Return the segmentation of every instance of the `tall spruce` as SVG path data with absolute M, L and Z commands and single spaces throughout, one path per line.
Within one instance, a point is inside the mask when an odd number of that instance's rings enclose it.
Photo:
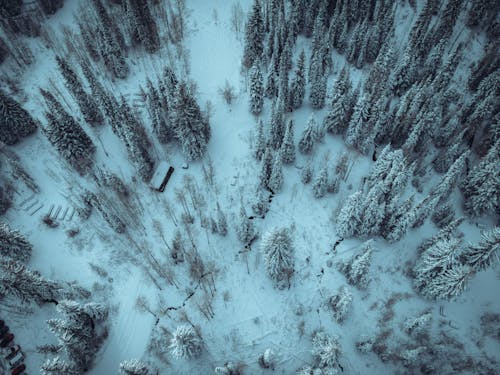
M 37 126 L 34 120 L 28 112 L 16 101 L 7 95 L 0 89 L 0 141 L 8 145 L 12 145 L 17 143 L 24 138 L 35 132 Z
M 259 60 L 263 52 L 264 26 L 261 10 L 261 5 L 259 0 L 254 0 L 254 2 L 246 25 L 243 58 L 242 63 L 244 67 L 248 69 L 258 60 Z
M 263 78 L 262 74 L 258 65 L 254 65 L 250 71 L 250 112 L 255 115 L 259 115 L 263 109 L 264 97 L 264 93 Z

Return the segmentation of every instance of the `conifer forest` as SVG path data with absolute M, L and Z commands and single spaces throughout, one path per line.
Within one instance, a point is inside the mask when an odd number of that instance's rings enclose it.
M 165 375 L 326 375 L 339 374 L 388 375 L 498 375 L 500 364 L 500 1 L 490 0 L 0 0 L 0 375 Z

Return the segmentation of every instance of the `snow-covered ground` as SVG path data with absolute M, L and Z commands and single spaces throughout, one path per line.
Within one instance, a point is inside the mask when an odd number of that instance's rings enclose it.
M 265 219 L 255 218 L 253 222 L 260 235 L 277 226 L 291 226 L 295 248 L 295 272 L 289 289 L 276 289 L 265 271 L 258 238 L 247 252 L 238 240 L 234 230 L 242 203 L 250 214 L 260 166 L 251 153 L 258 119 L 249 114 L 245 80 L 240 71 L 243 46 L 230 27 L 231 3 L 223 0 L 189 0 L 186 5 L 190 11 L 188 36 L 185 45 L 189 50 L 190 76 L 196 83 L 199 103 L 210 101 L 213 109 L 211 120 L 212 137 L 207 151 L 215 170 L 216 188 L 209 186 L 203 178 L 202 168 L 207 162 L 192 162 L 187 170 L 180 167 L 185 163 L 178 147 L 155 146 L 159 159 L 169 161 L 176 169 L 164 193 L 155 192 L 143 183 L 132 180 L 133 170 L 127 161 L 124 148 L 110 129 L 88 130 L 98 148 L 96 165 L 113 171 L 123 178 L 132 191 L 131 206 L 141 207 L 140 224 L 126 235 L 114 234 L 96 211 L 83 223 L 76 214 L 69 219 L 79 192 L 86 187 L 94 189 L 93 183 L 65 168 L 46 139 L 39 133 L 14 147 L 42 190 L 27 202 L 32 193 L 21 189 L 5 219 L 27 236 L 35 247 L 29 266 L 48 278 L 76 282 L 93 292 L 93 300 L 110 304 L 109 336 L 99 352 L 90 375 L 115 374 L 122 360 L 134 358 L 152 361 L 160 368 L 159 374 L 207 374 L 228 361 L 245 363 L 244 372 L 250 374 L 271 373 L 259 367 L 258 356 L 271 347 L 278 357 L 275 374 L 292 374 L 298 368 L 312 362 L 310 334 L 319 329 L 339 336 L 342 349 L 340 362 L 346 374 L 383 374 L 404 372 L 389 362 L 381 362 L 374 353 L 362 354 L 354 346 L 361 334 L 378 334 L 385 303 L 396 293 L 406 296 L 394 304 L 394 317 L 388 323 L 395 337 L 404 337 L 402 325 L 405 319 L 430 310 L 436 331 L 440 327 L 463 344 L 466 354 L 478 358 L 484 355 L 499 361 L 500 343 L 492 338 L 483 338 L 479 325 L 482 313 L 500 311 L 498 295 L 498 270 L 492 269 L 478 273 L 472 280 L 467 291 L 452 302 L 430 302 L 415 294 L 407 271 L 416 257 L 416 249 L 423 239 L 431 237 L 438 229 L 429 221 L 394 245 L 376 238 L 368 290 L 361 291 L 349 285 L 334 264 L 354 254 L 361 241 L 345 240 L 332 251 L 336 238 L 334 216 L 341 203 L 356 190 L 372 164 L 372 160 L 347 149 L 341 138 L 327 135 L 314 151 L 314 177 L 327 159 L 331 165 L 346 150 L 352 164 L 347 180 L 342 182 L 338 193 L 315 200 L 310 185 L 300 183 L 300 170 L 311 160 L 298 153 L 295 165 L 285 167 L 284 190 L 275 196 Z M 174 190 L 182 189 L 184 176 L 193 176 L 206 202 L 204 214 L 215 217 L 217 201 L 228 216 L 229 234 L 225 238 L 201 228 L 198 215 L 191 228 L 198 250 L 206 266 L 212 264 L 215 289 L 212 319 L 205 318 L 199 307 L 209 293 L 188 277 L 187 264 L 173 265 L 165 256 L 166 248 L 153 225 L 153 220 L 159 221 L 167 242 L 172 239 L 177 228 L 165 210 L 164 203 L 169 202 L 180 218 L 182 211 Z M 147 347 L 154 326 L 163 326 L 171 332 L 182 322 L 181 309 L 156 317 L 135 307 L 138 296 L 145 296 L 155 313 L 160 302 L 169 307 L 181 306 L 192 323 L 199 326 L 206 348 L 200 358 L 188 361 L 170 358 L 170 364 L 162 364 L 150 354 Z M 36 352 L 36 346 L 56 342 L 44 321 L 58 315 L 53 305 L 35 307 L 27 316 L 9 306 L 0 304 L 0 312 L 24 349 L 28 373 L 36 373 L 45 357 Z M 26 109 L 41 119 L 43 112 L 37 89 L 46 85 L 48 79 L 59 80 L 52 51 L 40 48 L 36 63 L 20 80 L 27 95 Z M 336 323 L 326 301 L 344 284 L 353 293 L 353 309 L 342 324 Z M 178 289 L 155 274 L 156 286 L 147 274 L 140 249 L 148 249 L 177 276 Z M 117 92 L 136 94 L 147 76 L 155 76 L 146 63 L 131 66 L 132 72 L 127 80 L 113 85 Z M 326 111 L 313 111 L 307 103 L 294 113 L 296 143 L 312 112 L 321 122 Z M 48 21 L 56 33 L 60 24 L 70 24 L 79 1 L 66 0 L 64 8 Z M 56 229 L 49 228 L 40 220 L 53 205 L 69 212 Z M 467 219 L 460 227 L 467 241 L 478 242 L 481 228 Z M 218 92 L 226 80 L 235 88 L 236 100 L 229 106 Z M 300 36 L 294 54 L 308 47 L 310 41 Z M 37 200 L 44 206 L 36 213 L 30 216 L 29 203 Z M 334 61 L 336 74 L 330 77 L 329 88 L 343 64 L 342 56 Z M 267 123 L 270 116 L 270 103 L 267 99 L 261 118 Z M 105 269 L 109 275 L 101 277 L 90 267 L 91 263 Z M 66 232 L 77 228 L 80 232 L 72 239 Z M 251 1 L 240 1 L 245 11 L 249 10 Z M 356 81 L 363 73 L 355 71 L 351 75 Z M 151 67 L 159 62 L 151 58 Z M 193 290 L 195 295 L 185 301 Z

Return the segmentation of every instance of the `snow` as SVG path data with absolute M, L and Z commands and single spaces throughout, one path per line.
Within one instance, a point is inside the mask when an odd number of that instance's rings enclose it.
M 354 344 L 362 334 L 377 334 L 384 304 L 395 293 L 408 293 L 408 297 L 394 304 L 395 319 L 388 324 L 402 337 L 402 322 L 429 309 L 434 321 L 445 320 L 453 334 L 466 344 L 467 354 L 480 357 L 481 349 L 472 342 L 479 329 L 479 319 L 483 312 L 500 312 L 497 271 L 491 269 L 474 275 L 467 291 L 453 302 L 429 302 L 416 295 L 407 276 L 408 262 L 416 260 L 415 250 L 422 239 L 431 237 L 437 230 L 430 221 L 395 244 L 375 239 L 368 290 L 361 291 L 350 285 L 334 265 L 356 253 L 362 240 L 343 240 L 332 253 L 332 247 L 337 239 L 334 219 L 343 203 L 357 189 L 373 162 L 368 158 L 347 149 L 340 137 L 327 135 L 322 143 L 316 144 L 312 157 L 297 153 L 295 164 L 283 167 L 285 179 L 282 191 L 274 197 L 265 219 L 255 218 L 254 223 L 260 236 L 276 227 L 290 226 L 295 249 L 295 269 L 290 288 L 279 291 L 266 273 L 259 237 L 248 252 L 236 237 L 235 228 L 241 204 L 250 212 L 260 167 L 251 154 L 259 117 L 268 125 L 272 105 L 265 99 L 264 110 L 258 118 L 249 113 L 245 79 L 240 70 L 242 43 L 231 30 L 229 2 L 222 0 L 205 1 L 187 0 L 190 12 L 188 37 L 185 43 L 189 50 L 189 77 L 196 83 L 199 104 L 211 101 L 213 110 L 211 119 L 212 135 L 207 152 L 215 168 L 216 189 L 202 179 L 202 162 L 192 162 L 187 170 L 178 168 L 185 163 L 179 147 L 155 145 L 153 151 L 163 161 L 158 170 L 172 164 L 176 169 L 165 192 L 160 195 L 132 178 L 134 171 L 126 160 L 125 148 L 110 129 L 86 129 L 97 145 L 96 165 L 117 173 L 132 191 L 131 204 L 141 207 L 140 226 L 134 227 L 133 238 L 114 234 L 96 211 L 85 223 L 76 216 L 58 221 L 58 228 L 49 228 L 40 221 L 51 206 L 72 209 L 76 208 L 77 196 L 84 188 L 95 189 L 90 178 L 81 178 L 67 168 L 40 132 L 14 148 L 42 189 L 35 198 L 45 206 L 33 216 L 21 204 L 31 193 L 25 189 L 15 196 L 14 206 L 4 218 L 24 233 L 35 246 L 29 266 L 49 278 L 77 283 L 92 291 L 96 300 L 110 304 L 109 336 L 100 350 L 89 374 L 96 375 L 117 373 L 120 362 L 131 359 L 153 360 L 147 348 L 152 329 L 158 324 L 173 332 L 182 322 L 178 309 L 156 318 L 147 312 L 139 312 L 135 305 L 138 296 L 144 296 L 154 309 L 162 298 L 169 307 L 185 306 L 184 310 L 191 321 L 200 328 L 205 345 L 201 358 L 188 360 L 170 358 L 170 365 L 164 365 L 160 373 L 207 374 L 228 361 L 245 363 L 245 374 L 267 373 L 258 365 L 258 357 L 269 347 L 276 355 L 276 374 L 291 374 L 298 368 L 312 363 L 311 333 L 322 328 L 328 335 L 338 336 L 341 349 L 339 360 L 346 374 L 355 373 L 385 374 L 401 370 L 389 363 L 383 363 L 372 353 L 360 354 Z M 216 264 L 213 318 L 208 320 L 197 307 L 204 302 L 205 292 L 190 279 L 187 265 L 168 265 L 175 273 L 179 289 L 161 279 L 156 287 L 146 271 L 159 278 L 145 261 L 139 248 L 146 248 L 159 258 L 167 251 L 152 225 L 153 219 L 160 222 L 167 241 L 171 240 L 177 227 L 165 212 L 164 203 L 169 201 L 180 220 L 182 210 L 175 194 L 188 174 L 193 176 L 206 200 L 205 215 L 214 216 L 217 201 L 228 216 L 229 232 L 227 238 L 204 232 L 197 214 L 192 231 L 204 264 Z M 55 337 L 48 331 L 45 321 L 57 315 L 54 305 L 35 307 L 27 317 L 16 308 L 0 304 L 0 315 L 8 317 L 10 327 L 26 354 L 26 365 L 30 373 L 36 372 L 45 358 L 35 351 L 37 345 L 55 342 Z M 313 181 L 326 161 L 332 165 L 346 149 L 350 158 L 350 173 L 336 194 L 315 199 L 311 184 L 302 185 L 299 172 L 312 160 L 314 166 Z M 42 118 L 43 107 L 37 91 L 37 87 L 47 87 L 49 79 L 60 81 L 52 51 L 38 45 L 37 64 L 25 72 L 21 81 L 27 96 L 26 106 L 35 117 Z M 112 84 L 113 92 L 135 95 L 147 76 L 154 77 L 161 59 L 151 58 L 140 64 L 134 56 L 129 79 Z M 353 299 L 351 310 L 341 324 L 337 323 L 327 301 L 342 286 L 348 287 Z M 328 110 L 314 111 L 307 102 L 307 92 L 304 106 L 293 113 L 296 145 L 312 111 L 319 123 Z M 70 23 L 80 1 L 67 0 L 63 9 L 47 21 L 53 30 Z M 460 227 L 467 241 L 479 241 L 480 232 L 477 222 L 469 220 Z M 410 8 L 403 7 L 396 33 L 403 34 L 414 17 Z M 218 92 L 226 80 L 235 88 L 236 100 L 229 106 Z M 500 342 L 488 339 L 482 350 L 499 360 Z M 344 58 L 334 53 L 335 74 L 328 79 L 330 88 L 344 63 Z M 310 40 L 299 37 L 294 53 L 294 62 L 303 47 L 308 52 Z M 108 278 L 97 276 L 88 263 L 98 264 L 110 274 Z M 351 78 L 355 87 L 365 72 L 351 68 Z M 426 184 L 427 190 L 439 181 L 438 175 Z M 79 234 L 71 239 L 66 232 L 78 228 Z M 252 1 L 246 0 L 242 5 L 247 12 Z M 188 299 L 189 289 L 195 293 Z

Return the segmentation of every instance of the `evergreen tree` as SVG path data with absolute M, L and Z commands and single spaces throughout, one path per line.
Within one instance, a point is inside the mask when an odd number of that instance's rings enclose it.
M 273 193 L 278 193 L 282 188 L 283 182 L 284 176 L 283 178 L 283 173 L 282 158 L 279 152 L 275 154 L 271 175 L 269 179 L 268 186 L 269 190 Z
M 292 108 L 297 109 L 302 105 L 303 99 L 305 95 L 305 54 L 303 49 L 299 56 L 295 73 L 295 75 L 291 83 L 290 92 Z
M 428 298 L 433 299 L 449 299 L 459 295 L 465 290 L 470 279 L 474 273 L 470 267 L 458 264 L 450 268 L 449 268 L 432 279 L 430 283 L 422 290 L 422 294 Z
M 294 132 L 294 124 L 293 119 L 289 119 L 286 129 L 283 142 L 281 146 L 280 153 L 283 163 L 290 164 L 294 163 L 295 159 L 295 155 Z
M 499 212 L 500 202 L 500 179 L 498 172 L 500 145 L 498 141 L 491 148 L 486 156 L 482 158 L 480 162 L 468 173 L 461 187 L 464 197 L 464 207 L 466 212 L 473 216 L 479 216 L 485 214 L 493 214 Z
M 254 156 L 258 161 L 262 160 L 266 147 L 266 141 L 264 133 L 263 125 L 263 121 L 260 119 L 258 123 L 258 127 L 257 134 L 255 141 L 254 152 Z
M 198 160 L 205 154 L 210 136 L 210 126 L 203 117 L 200 108 L 192 94 L 189 91 L 185 82 L 178 84 L 176 97 L 173 103 L 172 113 L 172 123 L 176 137 L 182 145 L 182 149 L 184 154 L 188 160 Z
M 269 199 L 268 197 L 264 195 L 263 190 L 258 187 L 256 190 L 256 194 L 252 205 L 252 209 L 255 214 L 263 218 L 269 210 Z
M 313 114 L 309 117 L 308 123 L 301 136 L 300 140 L 298 144 L 299 151 L 304 154 L 311 154 L 314 144 L 314 131 L 316 127 L 316 122 Z
M 119 366 L 121 375 L 147 375 L 149 374 L 149 370 L 147 365 L 143 362 L 135 359 L 130 360 L 122 361 Z
M 443 178 L 437 186 L 432 190 L 431 194 L 439 198 L 439 202 L 443 202 L 448 198 L 456 184 L 463 170 L 468 156 L 470 152 L 466 151 L 453 163 Z
M 314 197 L 318 199 L 324 197 L 327 191 L 328 183 L 328 175 L 327 166 L 324 166 L 320 171 L 318 176 L 316 178 L 312 186 Z
M 265 188 L 268 188 L 270 177 L 271 177 L 273 160 L 273 154 L 270 147 L 267 147 L 262 158 L 259 179 L 261 186 Z
M 278 92 L 276 80 L 277 80 L 277 76 L 275 71 L 273 68 L 269 68 L 268 70 L 266 82 L 265 92 L 265 96 L 270 99 L 272 99 L 277 96 Z
M 352 294 L 347 287 L 343 286 L 338 289 L 337 295 L 332 296 L 329 300 L 329 304 L 333 311 L 335 320 L 339 323 L 342 323 L 345 319 L 348 313 L 351 308 L 352 302 L 352 298 L 353 300 Z
M 32 246 L 30 242 L 20 232 L 16 230 L 11 228 L 8 224 L 4 222 L 0 222 L 0 254 L 3 259 L 10 259 L 14 261 L 25 263 L 30 259 L 32 251 Z
M 48 123 L 45 133 L 49 141 L 66 161 L 81 174 L 85 174 L 91 169 L 96 148 L 92 141 L 89 137 L 73 117 L 64 110 L 51 93 L 41 89 L 41 92 L 45 99 L 50 111 L 45 113 Z
M 266 233 L 263 237 L 262 242 L 262 251 L 264 255 L 264 259 L 266 271 L 280 289 L 284 288 L 289 283 L 294 271 L 294 247 L 291 235 L 290 229 L 285 227 L 283 228 L 275 228 Z
M 447 40 L 451 36 L 463 4 L 463 0 L 448 0 L 445 8 L 440 18 L 439 19 L 439 23 L 436 28 L 432 33 L 434 42 L 435 45 L 440 40 Z
M 264 93 L 263 80 L 262 75 L 258 66 L 259 65 L 254 65 L 250 71 L 250 112 L 255 115 L 259 115 L 261 113 L 263 106 Z
M 480 242 L 476 244 L 469 244 L 462 255 L 465 264 L 469 266 L 476 271 L 484 270 L 492 265 L 498 258 L 498 254 L 500 247 L 500 227 L 495 227 L 483 233 L 482 234 Z
M 336 336 L 331 336 L 322 331 L 317 331 L 312 338 L 312 353 L 318 364 L 318 368 L 308 373 L 312 374 L 319 369 L 320 373 L 330 374 L 334 374 L 338 373 L 340 368 L 339 359 L 341 352 L 340 345 Z
M 44 375 L 53 375 L 51 374 L 60 375 L 77 375 L 81 373 L 73 366 L 69 364 L 65 361 L 59 357 L 56 357 L 51 359 L 47 359 L 41 366 L 41 373 Z
M 313 172 L 312 165 L 313 164 L 309 163 L 308 164 L 304 166 L 301 172 L 301 181 L 303 184 L 307 184 L 312 180 L 312 176 Z
M 270 130 L 269 145 L 275 150 L 279 150 L 283 141 L 284 136 L 286 127 L 285 128 L 284 111 L 284 103 L 281 97 L 278 98 L 273 104 L 272 112 L 271 117 Z
M 62 7 L 64 3 L 64 0 L 39 0 L 39 4 L 43 12 L 47 15 L 52 15 L 56 13 L 56 11 Z
M 383 199 L 385 185 L 383 182 L 379 182 L 378 184 L 371 188 L 366 196 L 365 203 L 361 209 L 361 219 L 362 223 L 359 229 L 359 234 L 362 236 L 376 235 L 380 234 L 380 228 L 384 219 L 385 207 L 385 202 Z
M 35 122 L 28 112 L 24 109 L 21 106 L 18 102 L 8 96 L 0 89 L 0 141 L 8 145 L 12 145 L 18 143 L 23 138 L 35 132 L 37 126 Z
M 149 112 L 152 120 L 153 130 L 160 143 L 165 144 L 170 142 L 174 137 L 174 132 L 170 125 L 169 107 L 167 99 L 162 100 L 160 93 L 153 85 L 153 84 L 149 79 L 147 80 Z
M 45 303 L 57 301 L 63 295 L 62 287 L 59 283 L 44 278 L 37 272 L 31 271 L 21 264 L 10 260 L 0 260 L 0 268 L 2 271 L 0 274 L 0 296 L 4 297 L 8 295 L 12 295 L 18 298 L 24 303 L 36 302 L 39 306 Z
M 125 3 L 129 21 L 132 27 L 132 31 L 144 46 L 146 51 L 149 53 L 155 53 L 160 47 L 160 42 L 157 24 L 154 17 L 152 17 L 147 0 L 126 0 Z
M 343 238 L 348 238 L 353 236 L 357 234 L 359 230 L 359 226 L 361 222 L 361 214 L 362 196 L 360 191 L 359 191 L 349 196 L 338 215 L 336 221 L 336 227 L 337 235 Z
M 347 145 L 354 147 L 363 154 L 367 154 L 369 150 L 362 146 L 364 138 L 365 139 L 369 136 L 369 132 L 370 108 L 370 104 L 368 100 L 365 95 L 359 96 L 359 98 L 355 106 L 353 114 L 346 133 L 345 141 Z
M 221 209 L 218 203 L 217 204 L 217 229 L 218 233 L 222 236 L 226 236 L 228 231 L 228 226 L 226 216 L 224 212 Z
M 169 348 L 174 358 L 179 359 L 183 358 L 186 359 L 190 359 L 199 357 L 201 355 L 203 347 L 203 343 L 201 338 L 191 326 L 186 325 L 182 325 L 177 327 L 170 342 Z
M 261 13 L 261 6 L 259 0 L 254 0 L 253 6 L 246 25 L 243 58 L 242 63 L 245 68 L 249 68 L 261 57 L 263 50 L 264 28 L 263 19 Z
M 252 242 L 256 236 L 254 225 L 252 220 L 250 220 L 245 209 L 242 205 L 240 209 L 239 221 L 236 228 L 236 233 L 238 238 L 243 244 L 248 245 Z
M 361 289 L 365 289 L 368 285 L 369 279 L 369 269 L 371 262 L 371 256 L 373 249 L 373 240 L 369 240 L 362 244 L 358 254 L 346 261 L 339 263 L 338 267 L 340 272 L 344 274 L 350 284 L 356 286 Z
M 78 76 L 65 59 L 59 56 L 56 56 L 56 60 L 60 71 L 64 79 L 66 86 L 72 94 L 79 106 L 85 121 L 93 126 L 103 123 L 104 119 L 94 98 L 85 91 L 81 82 Z

